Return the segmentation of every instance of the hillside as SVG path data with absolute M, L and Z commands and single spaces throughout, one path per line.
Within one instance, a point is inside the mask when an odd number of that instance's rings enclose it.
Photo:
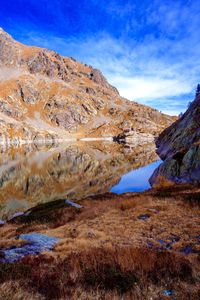
M 0 139 L 0 143 L 7 143 L 12 140 L 15 143 L 21 143 L 25 140 L 38 141 L 45 138 L 46 140 L 75 138 L 86 137 L 113 137 L 123 133 L 123 131 L 134 129 L 134 132 L 142 134 L 150 134 L 152 138 L 157 135 L 165 128 L 171 124 L 174 118 L 167 116 L 152 108 L 129 101 L 121 97 L 116 88 L 110 85 L 100 71 L 90 66 L 81 63 L 72 58 L 63 57 L 52 51 L 36 47 L 32 47 L 26 46 L 16 41 L 2 29 L 0 29 L 0 124 L 1 128 Z
M 200 215 L 198 199 L 200 198 L 200 189 L 194 186 L 181 185 L 177 188 L 152 189 L 143 193 L 129 193 L 121 195 L 116 195 L 111 193 L 90 197 L 80 201 L 81 208 L 71 207 L 61 200 L 39 205 L 27 211 L 24 215 L 20 216 L 0 227 L 0 299 L 30 299 L 34 300 L 69 299 L 107 300 L 136 299 L 140 300 L 147 299 L 175 299 L 179 300 L 188 299 L 199 300 L 200 292 L 200 248 L 199 239 L 200 225 L 199 221 Z M 35 236 L 35 232 L 39 233 L 40 240 L 60 239 L 52 251 L 38 254 L 38 247 L 36 255 L 29 255 L 30 251 L 24 238 L 28 235 Z M 5 253 L 10 248 L 21 253 L 23 249 L 28 256 L 15 263 L 11 263 Z M 142 215 L 148 218 L 142 219 Z
M 158 180 L 159 176 L 163 176 L 170 180 L 178 182 L 200 182 L 200 95 L 198 92 L 195 99 L 191 104 L 188 109 L 183 116 L 168 128 L 163 131 L 157 140 L 158 153 L 160 157 L 164 160 L 164 163 L 156 170 L 151 179 L 152 183 Z

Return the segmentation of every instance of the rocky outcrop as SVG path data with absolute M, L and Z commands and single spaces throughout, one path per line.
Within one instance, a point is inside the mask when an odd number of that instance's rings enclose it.
M 184 115 L 178 120 L 168 128 L 162 132 L 157 141 L 157 152 L 164 161 L 154 173 L 150 181 L 153 184 L 158 180 L 160 176 L 163 176 L 170 180 L 177 182 L 200 182 L 200 94 L 197 94 L 195 100 L 190 105 L 188 109 Z
M 117 136 L 114 137 L 114 141 L 116 141 L 119 143 L 129 144 L 133 144 L 137 142 L 145 142 L 143 143 L 150 142 L 148 143 L 154 142 L 155 138 L 153 134 L 149 133 L 147 133 L 139 132 L 132 127 L 131 128 L 131 123 L 130 121 L 126 121 L 121 125 L 123 132 Z
M 37 140 L 38 136 L 45 139 L 64 139 L 86 137 L 113 137 L 123 133 L 123 123 L 127 120 L 138 134 L 143 133 L 150 134 L 154 136 L 158 135 L 162 130 L 171 124 L 173 118 L 163 114 L 152 108 L 132 102 L 120 97 L 119 93 L 115 87 L 111 86 L 100 71 L 90 66 L 78 62 L 72 58 L 63 57 L 52 51 L 36 47 L 28 47 L 16 41 L 2 29 L 0 29 L 0 109 L 1 143 L 7 142 L 18 143 Z

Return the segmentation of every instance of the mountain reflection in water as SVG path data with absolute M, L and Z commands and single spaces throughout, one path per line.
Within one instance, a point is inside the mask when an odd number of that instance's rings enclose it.
M 133 181 L 140 180 L 145 183 L 139 190 L 146 189 L 148 180 L 147 174 L 144 181 L 144 172 L 135 176 L 136 169 L 146 166 L 157 160 L 158 158 L 155 152 L 155 144 L 146 144 L 134 146 L 122 145 L 116 143 L 102 142 L 82 142 L 74 144 L 63 144 L 52 147 L 48 146 L 29 145 L 18 148 L 10 148 L 6 150 L 1 149 L 0 164 L 0 219 L 8 219 L 17 212 L 22 212 L 40 203 L 48 202 L 60 199 L 64 199 L 79 200 L 88 196 L 103 193 L 110 191 L 115 191 L 114 187 L 119 183 L 122 176 L 128 173 L 129 188 L 132 180 L 132 191 L 137 191 L 137 184 Z M 128 191 L 123 183 L 123 178 L 120 185 L 120 190 L 124 192 Z M 157 166 L 157 163 L 152 166 Z M 152 175 L 149 172 L 148 176 Z

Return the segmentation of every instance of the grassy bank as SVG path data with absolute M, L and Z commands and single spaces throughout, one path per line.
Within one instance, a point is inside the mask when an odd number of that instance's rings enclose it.
M 154 189 L 143 193 L 130 193 L 122 195 L 107 194 L 91 197 L 80 201 L 83 208 L 79 209 L 63 205 L 63 201 L 40 205 L 31 210 L 28 216 L 19 217 L 0 228 L 1 247 L 17 246 L 24 241 L 14 239 L 21 233 L 37 232 L 61 238 L 61 241 L 57 244 L 52 252 L 44 253 L 37 256 L 27 257 L 14 264 L 4 263 L 0 264 L 0 294 L 3 299 L 154 299 L 200 299 L 200 244 L 199 240 L 200 228 L 200 190 L 197 185 L 192 187 L 188 185 L 173 186 L 162 183 L 162 187 L 158 186 Z M 167 291 L 171 291 L 173 296 L 167 296 Z

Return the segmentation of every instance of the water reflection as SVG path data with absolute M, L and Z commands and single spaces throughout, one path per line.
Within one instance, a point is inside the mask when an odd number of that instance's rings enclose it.
M 17 212 L 21 212 L 38 204 L 55 200 L 67 198 L 73 200 L 78 200 L 88 196 L 106 192 L 110 190 L 117 192 L 125 192 L 129 190 L 135 191 L 147 188 L 148 177 L 153 169 L 158 163 L 148 166 L 144 178 L 144 169 L 134 170 L 147 165 L 157 160 L 158 158 L 155 152 L 155 144 L 149 144 L 133 146 L 121 145 L 114 143 L 113 142 L 89 142 L 74 144 L 64 144 L 53 147 L 47 146 L 36 146 L 30 145 L 15 149 L 13 148 L 2 151 L 0 165 L 0 219 L 7 219 Z
M 160 165 L 162 161 L 158 159 L 158 161 L 152 163 L 144 167 L 138 168 L 140 169 L 133 170 L 122 176 L 120 182 L 116 185 L 112 187 L 111 192 L 118 193 L 116 194 L 121 194 L 127 192 L 140 192 L 149 189 L 151 186 L 149 182 L 149 179 L 153 173 L 156 168 Z

